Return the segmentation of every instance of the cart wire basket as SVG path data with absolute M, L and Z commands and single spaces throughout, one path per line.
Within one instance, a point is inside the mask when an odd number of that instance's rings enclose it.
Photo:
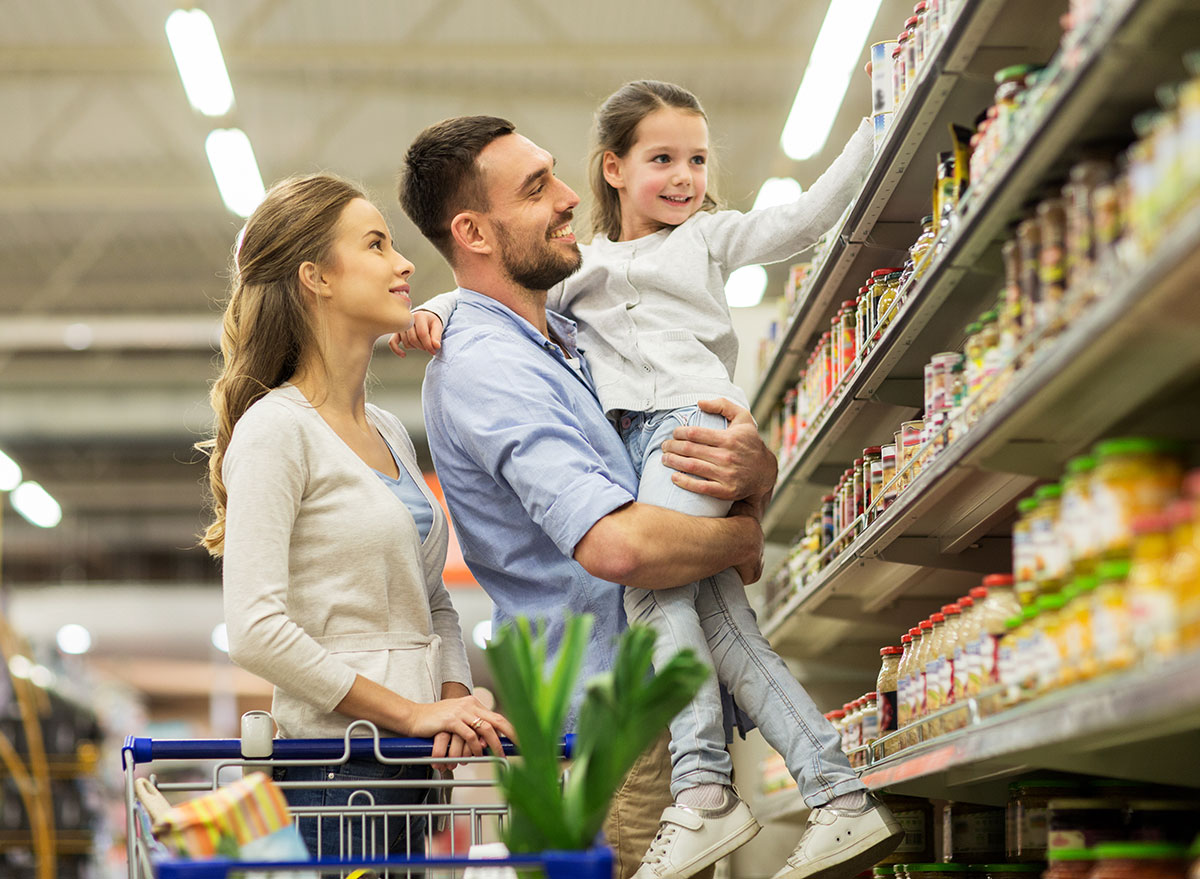
M 501 868 L 540 871 L 549 879 L 611 879 L 612 851 L 600 845 L 585 851 L 548 852 L 483 860 L 463 856 L 472 846 L 500 839 L 509 811 L 489 777 L 456 778 L 433 770 L 432 739 L 381 738 L 377 727 L 366 721 L 355 721 L 341 739 L 272 739 L 265 757 L 258 748 L 244 748 L 242 739 L 157 739 L 128 736 L 122 749 L 125 795 L 127 859 L 130 879 L 225 879 L 229 877 L 384 877 L 485 877 L 514 875 Z M 279 788 L 350 789 L 344 805 L 291 806 L 292 822 L 316 822 L 317 852 L 316 860 L 245 861 L 223 858 L 183 859 L 167 851 L 152 835 L 150 815 L 137 794 L 137 779 L 144 778 L 162 795 L 182 800 L 216 791 L 258 770 L 271 774 L 276 767 L 335 767 L 353 758 L 373 760 L 386 767 L 426 767 L 420 778 L 347 780 L 314 774 L 314 781 L 275 781 Z M 390 788 L 411 788 L 430 791 L 424 802 L 401 806 L 376 804 L 372 792 Z M 388 852 L 384 841 L 394 839 L 402 828 L 405 850 Z M 495 763 L 499 756 L 457 758 L 457 764 Z M 563 760 L 570 760 L 572 735 L 564 738 Z M 516 754 L 515 745 L 504 740 L 505 755 Z

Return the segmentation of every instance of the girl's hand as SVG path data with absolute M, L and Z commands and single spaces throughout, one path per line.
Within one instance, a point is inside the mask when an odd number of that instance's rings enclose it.
M 433 757 L 483 756 L 485 747 L 495 756 L 504 756 L 499 736 L 514 737 L 512 727 L 503 716 L 486 708 L 473 696 L 464 696 L 431 703 L 413 703 L 413 714 L 406 731 L 410 736 L 435 738 Z M 461 740 L 462 745 L 455 754 L 454 738 Z
M 441 319 L 431 312 L 418 310 L 413 313 L 414 321 L 412 327 L 402 333 L 393 334 L 389 341 L 389 346 L 394 353 L 401 357 L 406 356 L 406 349 L 420 349 L 431 355 L 440 350 L 443 327 Z

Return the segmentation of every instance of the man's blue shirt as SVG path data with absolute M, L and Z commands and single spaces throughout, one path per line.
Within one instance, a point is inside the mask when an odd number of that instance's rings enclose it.
M 572 729 L 584 680 L 611 667 L 615 641 L 625 626 L 621 586 L 593 577 L 572 559 L 576 545 L 597 521 L 636 498 L 638 481 L 624 444 L 600 407 L 586 363 L 576 348 L 575 323 L 548 310 L 548 326 L 580 368 L 573 368 L 560 350 L 527 321 L 487 296 L 463 288 L 455 315 L 443 334 L 441 351 L 428 366 L 423 389 L 423 405 L 429 445 L 468 567 L 495 603 L 494 622 L 498 625 L 519 615 L 544 620 L 551 654 L 557 655 L 566 612 L 593 614 L 595 621 L 567 729 Z

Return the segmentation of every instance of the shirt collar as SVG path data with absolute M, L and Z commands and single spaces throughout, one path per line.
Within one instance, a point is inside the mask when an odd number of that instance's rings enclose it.
M 498 319 L 490 322 L 512 326 L 539 346 L 543 346 L 547 341 L 537 328 L 506 306 L 491 297 L 468 288 L 459 287 L 459 307 L 467 306 Z M 563 343 L 571 357 L 577 357 L 581 351 L 577 346 L 577 326 L 575 322 L 547 308 L 547 325 L 556 338 Z

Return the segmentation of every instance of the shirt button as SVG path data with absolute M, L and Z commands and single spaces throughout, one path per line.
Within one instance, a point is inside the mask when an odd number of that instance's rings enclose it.
M 650 372 L 651 368 L 648 364 L 644 364 L 642 368 L 644 372 Z
M 329 772 L 327 775 L 328 780 L 335 780 L 336 776 L 334 772 Z

